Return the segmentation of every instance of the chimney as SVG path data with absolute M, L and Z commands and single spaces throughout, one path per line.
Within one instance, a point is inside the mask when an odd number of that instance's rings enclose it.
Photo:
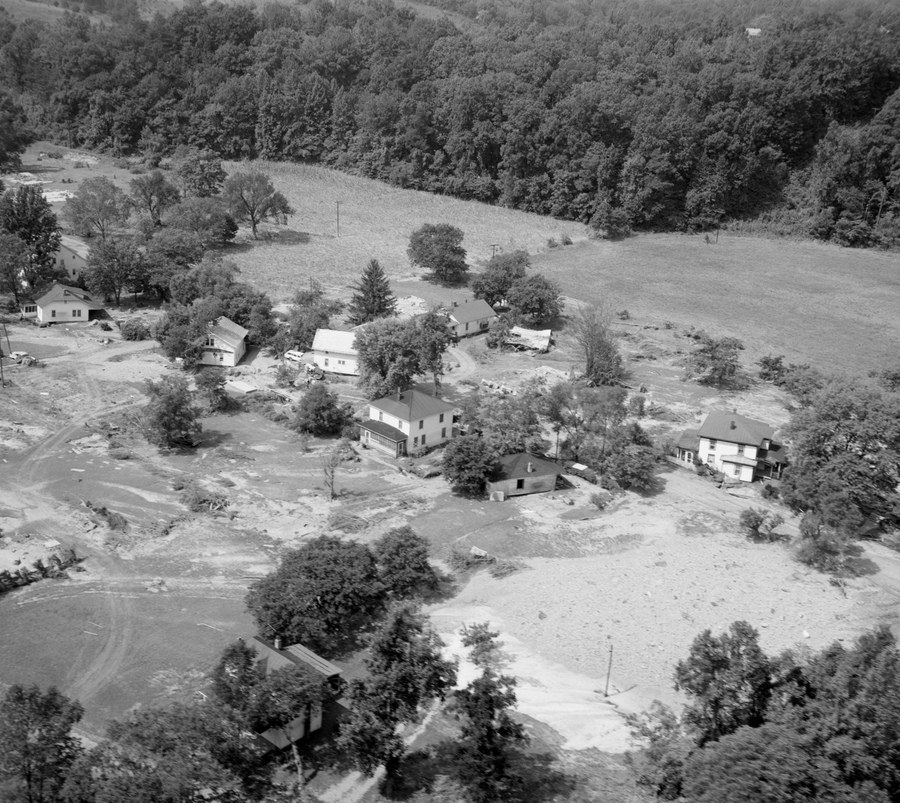
M 731 420 L 730 425 L 730 429 L 732 430 L 736 429 L 736 422 L 733 420 Z
M 279 651 L 282 649 L 282 640 L 279 634 L 274 637 L 274 648 Z
M 526 472 L 529 473 L 533 473 L 534 471 L 533 463 L 530 460 L 527 464 L 526 468 Z

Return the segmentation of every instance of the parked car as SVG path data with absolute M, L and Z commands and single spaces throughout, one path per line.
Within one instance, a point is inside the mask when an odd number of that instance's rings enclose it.
M 12 351 L 9 355 L 16 363 L 21 362 L 25 358 L 29 356 L 28 352 L 22 351 Z
M 296 350 L 287 350 L 284 355 L 284 359 L 288 361 L 300 363 L 303 362 L 303 352 Z

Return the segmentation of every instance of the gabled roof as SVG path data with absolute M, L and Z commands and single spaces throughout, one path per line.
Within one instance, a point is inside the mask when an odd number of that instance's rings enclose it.
M 554 462 L 537 457 L 525 452 L 505 456 L 500 459 L 500 468 L 491 476 L 490 481 L 494 482 L 504 480 L 519 479 L 531 477 L 556 475 L 562 472 L 560 465 Z
M 232 348 L 236 348 L 244 338 L 248 335 L 248 331 L 224 316 L 222 316 L 207 325 L 208 333 L 221 340 Z
M 699 450 L 699 431 L 696 429 L 688 428 L 683 431 L 676 444 L 676 448 L 688 450 L 695 452 Z
M 408 440 L 408 436 L 400 430 L 384 422 L 368 419 L 361 423 L 360 427 L 375 433 L 395 443 L 399 443 Z
M 313 351 L 335 352 L 349 354 L 356 354 L 358 353 L 354 345 L 356 336 L 356 332 L 350 332 L 320 328 L 316 331 L 312 346 Z
M 60 283 L 55 283 L 44 295 L 37 299 L 35 303 L 39 306 L 44 306 L 56 302 L 80 302 L 95 310 L 103 309 L 103 305 L 95 302 L 90 293 L 82 289 L 75 287 L 67 286 Z
M 699 429 L 699 437 L 740 444 L 759 446 L 767 439 L 771 441 L 774 436 L 774 430 L 770 425 L 733 413 L 714 411 L 709 413 Z
M 340 675 L 343 670 L 300 644 L 291 645 L 284 649 L 277 650 L 273 644 L 255 635 L 249 642 L 249 646 L 256 650 L 258 660 L 265 670 L 266 675 L 278 669 L 294 666 L 310 671 L 327 679 Z
M 82 258 L 87 259 L 90 252 L 90 245 L 79 238 L 64 234 L 60 238 L 60 243 L 61 247 L 65 247 Z
M 474 299 L 458 303 L 449 309 L 449 315 L 457 324 L 463 324 L 492 317 L 496 317 L 496 312 L 487 302 L 482 299 Z
M 371 406 L 388 414 L 409 422 L 414 420 L 423 419 L 429 416 L 452 411 L 454 406 L 438 397 L 428 394 L 416 389 L 408 389 L 403 391 L 399 391 L 389 396 L 370 402 Z

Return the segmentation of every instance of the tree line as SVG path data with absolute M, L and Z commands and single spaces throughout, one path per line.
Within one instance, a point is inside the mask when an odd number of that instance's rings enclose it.
M 856 0 L 850 3 L 703 1 L 673 10 L 663 3 L 534 4 L 457 4 L 476 17 L 464 27 L 383 4 L 311 2 L 295 7 L 271 3 L 264 9 L 199 2 L 146 21 L 131 15 L 108 26 L 92 26 L 84 16 L 71 16 L 54 25 L 0 18 L 0 162 L 12 162 L 30 131 L 70 145 L 159 158 L 187 143 L 235 160 L 253 157 L 320 163 L 407 187 L 471 198 L 580 221 L 611 237 L 636 229 L 709 229 L 735 219 L 756 219 L 767 227 L 853 245 L 896 245 L 900 228 L 900 134 L 900 12 L 890 0 Z

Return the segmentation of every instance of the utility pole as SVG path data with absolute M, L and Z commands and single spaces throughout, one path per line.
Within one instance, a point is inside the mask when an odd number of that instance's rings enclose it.
M 340 238 L 340 206 L 341 202 L 338 200 L 336 203 L 336 225 L 337 237 Z

